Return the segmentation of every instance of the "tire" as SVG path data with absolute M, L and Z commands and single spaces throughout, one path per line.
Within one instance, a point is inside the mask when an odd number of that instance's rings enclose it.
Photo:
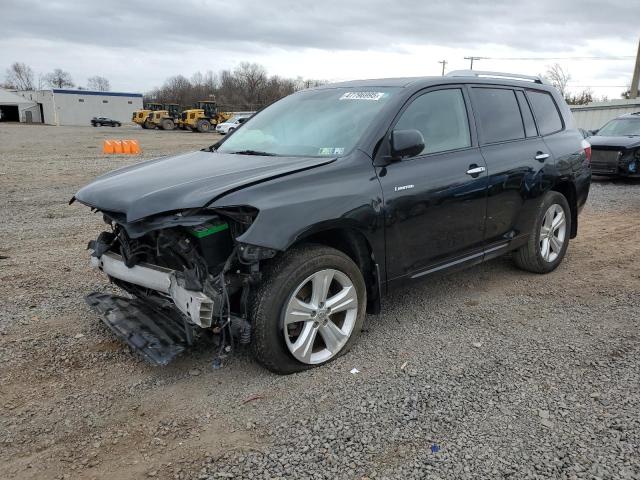
M 197 121 L 197 123 L 196 128 L 198 132 L 203 133 L 209 132 L 211 128 L 211 124 L 208 120 L 204 119 Z
M 160 128 L 163 130 L 173 130 L 175 127 L 175 123 L 170 119 L 163 119 L 160 125 Z
M 267 369 L 279 374 L 289 374 L 305 370 L 331 361 L 347 352 L 357 340 L 360 334 L 366 311 L 366 289 L 363 276 L 358 267 L 347 255 L 335 249 L 319 245 L 306 245 L 289 251 L 266 266 L 263 272 L 263 279 L 251 299 L 252 337 L 251 345 L 254 356 Z M 349 303 L 332 301 L 335 309 L 347 305 L 342 311 L 327 312 L 326 308 L 313 309 L 322 304 L 314 301 L 311 296 L 314 291 L 312 276 L 322 279 L 331 277 L 328 302 L 337 298 L 337 292 L 349 299 Z M 295 340 L 303 340 L 303 334 L 313 331 L 313 336 L 307 333 L 306 337 L 312 340 L 306 344 L 312 347 L 307 355 L 295 346 Z M 292 305 L 299 306 L 306 305 L 310 308 L 301 308 L 289 314 L 289 318 L 296 318 L 304 312 L 303 320 L 292 322 L 285 328 L 285 319 Z M 328 336 L 336 341 L 332 350 L 324 339 Z M 303 294 L 309 296 L 302 302 L 292 303 Z M 301 357 L 308 357 L 306 362 L 295 357 L 294 350 Z M 334 335 L 337 327 L 340 335 Z
M 92 123 L 93 128 L 94 127 L 95 127 L 99 126 L 95 123 Z
M 111 123 L 110 127 L 111 126 L 112 127 L 116 127 L 116 124 L 115 123 Z
M 534 273 L 548 273 L 556 269 L 563 259 L 568 247 L 571 230 L 571 211 L 567 199 L 558 192 L 550 191 L 545 194 L 539 207 L 533 229 L 526 244 L 514 253 L 514 261 L 519 268 Z M 564 224 L 558 219 L 561 211 L 564 217 Z M 552 227 L 551 232 L 545 236 L 549 223 Z M 553 226 L 555 222 L 559 223 L 557 227 Z M 560 236 L 562 241 L 558 248 Z
M 147 121 L 145 121 L 143 125 L 143 128 L 148 129 L 155 129 L 155 127 L 151 122 Z
M 232 127 L 230 128 L 229 129 L 227 133 L 231 134 L 231 133 L 236 129 Z

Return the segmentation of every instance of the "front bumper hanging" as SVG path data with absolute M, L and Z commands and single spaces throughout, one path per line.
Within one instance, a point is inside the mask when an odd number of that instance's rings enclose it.
M 141 263 L 130 268 L 126 266 L 120 255 L 110 252 L 106 252 L 99 257 L 91 256 L 91 263 L 93 267 L 99 268 L 111 277 L 152 290 L 170 296 L 176 306 L 191 322 L 200 327 L 205 328 L 211 327 L 214 309 L 214 301 L 202 292 L 189 290 L 182 286 L 175 271 L 155 265 Z
M 193 330 L 181 314 L 174 309 L 157 307 L 138 299 L 131 299 L 97 292 L 93 292 L 86 297 L 87 303 L 99 313 L 103 322 L 108 326 L 115 335 L 124 341 L 137 353 L 148 362 L 154 365 L 163 366 L 169 363 L 187 347 L 193 343 Z

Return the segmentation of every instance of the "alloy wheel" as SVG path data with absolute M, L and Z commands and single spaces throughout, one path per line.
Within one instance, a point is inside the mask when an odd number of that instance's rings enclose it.
M 323 269 L 310 276 L 298 285 L 289 299 L 284 312 L 284 335 L 286 344 L 291 354 L 299 361 L 306 364 L 316 364 L 325 362 L 338 354 L 347 343 L 354 329 L 358 312 L 358 300 L 355 286 L 346 274 L 336 269 Z
M 566 222 L 565 213 L 562 207 L 558 204 L 554 204 L 549 207 L 544 216 L 539 238 L 540 246 L 540 251 L 543 259 L 547 262 L 552 263 L 557 259 L 561 252 L 565 241 L 566 233 Z

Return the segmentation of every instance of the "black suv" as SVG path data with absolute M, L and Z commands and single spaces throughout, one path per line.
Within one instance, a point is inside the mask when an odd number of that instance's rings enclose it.
M 103 117 L 99 117 L 97 118 L 95 117 L 91 119 L 91 125 L 95 127 L 100 126 L 104 126 L 119 127 L 122 125 L 121 122 L 109 118 Z
M 357 81 L 328 85 L 295 93 L 264 109 L 218 143 L 201 151 L 149 161 L 106 174 L 77 192 L 74 199 L 102 212 L 110 229 L 90 243 L 92 264 L 132 296 L 128 298 L 93 292 L 87 299 L 113 331 L 151 362 L 164 365 L 201 335 L 215 342 L 218 356 L 239 344 L 250 343 L 257 359 L 273 372 L 290 373 L 324 363 L 346 352 L 356 342 L 366 312 L 378 313 L 384 293 L 401 284 L 476 264 L 511 251 L 517 265 L 530 272 L 547 273 L 557 268 L 578 228 L 578 213 L 585 204 L 590 186 L 589 145 L 572 123 L 571 112 L 557 91 L 536 78 L 484 72 L 455 72 L 445 77 L 411 78 Z
M 640 112 L 622 115 L 610 121 L 601 128 L 591 132 L 592 136 L 587 139 L 592 146 L 592 169 L 594 175 L 634 177 L 640 177 Z

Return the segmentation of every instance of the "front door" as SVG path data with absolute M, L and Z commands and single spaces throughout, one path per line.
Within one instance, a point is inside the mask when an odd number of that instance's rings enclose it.
M 402 278 L 420 276 L 457 263 L 465 264 L 469 261 L 481 261 L 483 244 L 487 186 L 486 165 L 477 145 L 469 119 L 468 97 L 463 87 L 448 87 L 428 90 L 416 96 L 406 106 L 392 130 L 418 129 L 425 139 L 425 148 L 419 155 L 376 168 L 384 194 L 385 209 L 387 262 L 387 279 L 391 281 Z

